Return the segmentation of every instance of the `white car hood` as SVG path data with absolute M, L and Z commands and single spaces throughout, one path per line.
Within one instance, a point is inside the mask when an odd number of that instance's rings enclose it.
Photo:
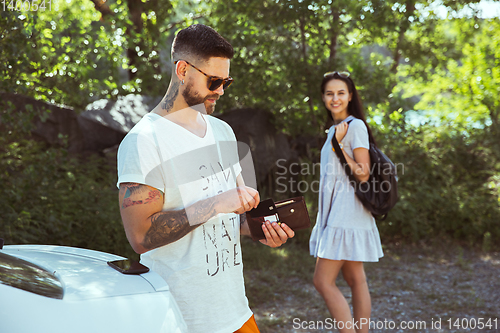
M 168 290 L 168 286 L 164 280 L 156 274 L 150 272 L 139 275 L 125 275 L 108 266 L 106 261 L 125 259 L 119 256 L 91 250 L 58 246 L 34 245 L 10 245 L 3 248 L 2 252 L 31 262 L 53 273 L 62 283 L 64 290 L 63 300 L 72 301 L 148 293 L 159 291 Z

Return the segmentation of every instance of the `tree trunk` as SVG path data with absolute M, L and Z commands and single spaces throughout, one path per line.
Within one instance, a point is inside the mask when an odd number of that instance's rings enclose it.
M 391 68 L 391 73 L 397 73 L 398 66 L 402 55 L 402 49 L 406 32 L 409 28 L 411 23 L 409 19 L 414 14 L 415 10 L 415 0 L 407 0 L 405 4 L 406 6 L 405 19 L 402 23 L 400 27 L 397 44 L 396 48 L 394 52 L 393 60 L 393 64 Z
M 337 49 L 337 41 L 339 33 L 339 26 L 338 28 L 340 16 L 338 10 L 333 6 L 332 5 L 331 11 L 332 19 L 330 31 L 330 43 L 329 50 L 330 52 L 328 60 L 328 64 L 330 68 L 330 70 L 334 70 L 335 61 Z
M 318 123 L 316 117 L 314 113 L 314 106 L 313 102 L 312 97 L 311 85 L 308 79 L 309 75 L 304 75 L 304 79 L 307 89 L 308 98 L 308 102 L 313 128 L 319 128 Z M 307 60 L 307 44 L 305 34 L 305 28 L 304 19 L 300 17 L 299 21 L 299 25 L 301 34 L 302 53 L 303 61 L 303 65 L 307 73 L 307 69 L 309 66 Z
M 140 49 L 143 49 L 140 42 L 136 44 L 134 41 L 134 35 L 137 33 L 141 33 L 143 29 L 143 22 L 142 18 L 143 8 L 143 3 L 139 0 L 128 0 L 127 3 L 129 10 L 131 20 L 134 25 L 127 29 L 128 41 L 129 46 L 127 50 L 127 55 L 129 59 L 129 79 L 131 80 L 135 77 L 136 73 L 132 71 L 134 67 L 136 69 L 139 62 L 139 56 L 136 50 L 136 46 L 139 46 Z

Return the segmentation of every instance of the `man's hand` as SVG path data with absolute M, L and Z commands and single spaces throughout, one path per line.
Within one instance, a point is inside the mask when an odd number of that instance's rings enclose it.
M 295 234 L 293 230 L 284 223 L 280 223 L 267 221 L 262 224 L 262 228 L 265 236 L 266 236 L 266 240 L 259 240 L 263 244 L 269 246 L 273 248 L 278 247 L 284 244 L 290 238 L 294 237 Z
M 243 185 L 231 190 L 225 192 L 217 196 L 218 207 L 217 211 L 224 213 L 231 213 L 242 214 L 258 206 L 260 199 L 259 193 L 254 189 L 250 187 Z

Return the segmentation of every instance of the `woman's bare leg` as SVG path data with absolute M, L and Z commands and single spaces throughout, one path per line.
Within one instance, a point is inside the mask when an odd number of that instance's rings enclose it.
M 356 332 L 352 327 L 353 321 L 350 308 L 348 303 L 336 284 L 336 281 L 338 274 L 346 262 L 344 261 L 330 260 L 321 258 L 317 258 L 317 262 L 313 280 L 315 287 L 322 296 L 333 319 L 335 319 L 341 333 L 354 333 Z
M 352 300 L 354 321 L 359 329 L 356 330 L 357 333 L 369 333 L 369 321 L 371 313 L 371 299 L 364 269 L 362 262 L 346 261 L 342 268 L 342 273 L 345 280 L 350 287 L 352 292 Z

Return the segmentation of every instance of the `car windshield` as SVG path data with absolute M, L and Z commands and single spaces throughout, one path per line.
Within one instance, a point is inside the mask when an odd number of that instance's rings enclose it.
M 22 259 L 5 254 L 0 251 L 0 283 L 6 285 L 47 297 L 58 299 L 62 299 L 64 291 L 63 290 L 62 284 L 54 274 L 41 267 Z

